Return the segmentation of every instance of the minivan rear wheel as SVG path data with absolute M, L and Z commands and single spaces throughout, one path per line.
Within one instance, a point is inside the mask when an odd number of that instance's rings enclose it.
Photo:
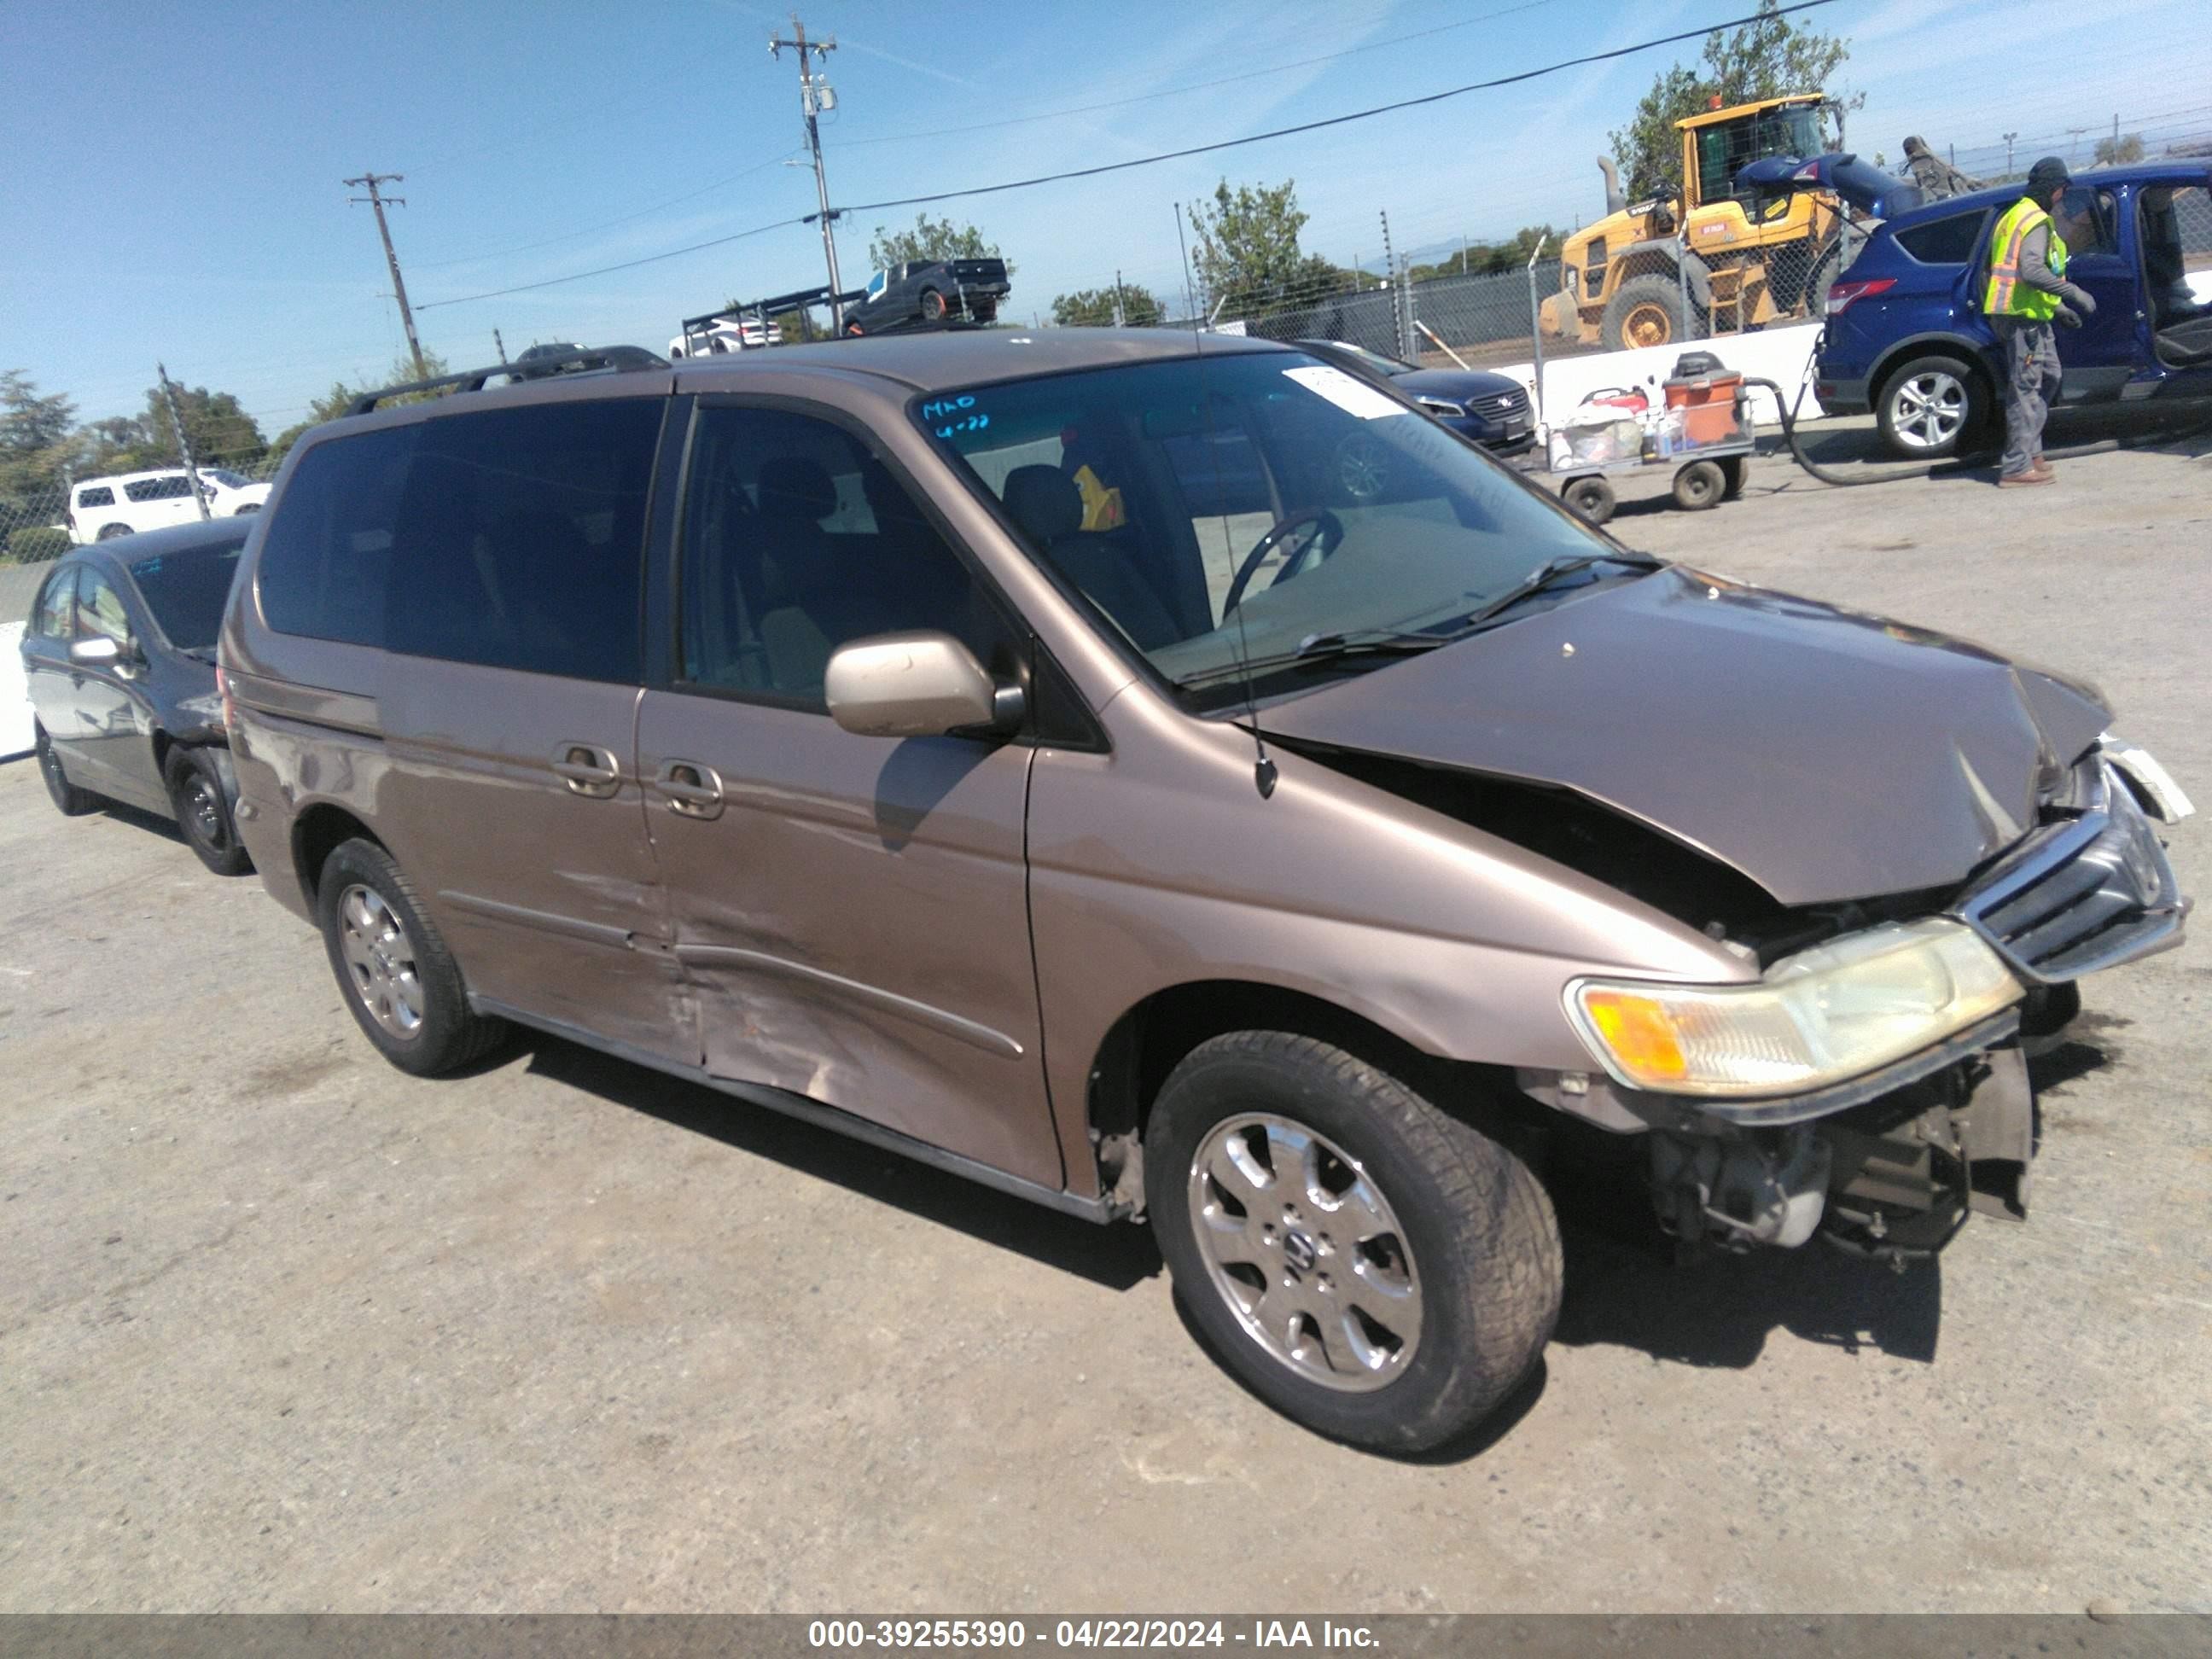
M 349 1011 L 366 1036 L 394 1066 L 416 1075 L 432 1076 L 458 1069 L 489 1054 L 508 1033 L 506 1023 L 471 1011 L 460 971 L 407 878 L 382 847 L 357 837 L 340 844 L 325 860 L 317 890 L 318 912 L 328 956 Z
M 1348 1443 L 1403 1454 L 1427 1450 L 1467 1432 L 1505 1400 L 1537 1361 L 1557 1320 L 1563 1281 L 1561 1247 L 1551 1204 L 1531 1170 L 1504 1145 L 1441 1109 L 1391 1073 L 1328 1042 L 1284 1032 L 1246 1030 L 1214 1037 L 1194 1050 L 1168 1077 L 1152 1113 L 1145 1139 L 1149 1207 L 1158 1242 L 1190 1316 L 1224 1364 L 1265 1401 L 1309 1428 Z

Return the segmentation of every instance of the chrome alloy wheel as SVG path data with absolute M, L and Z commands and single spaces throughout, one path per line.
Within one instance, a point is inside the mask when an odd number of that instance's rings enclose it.
M 1385 1386 L 1402 1374 L 1416 1352 L 1421 1332 L 1422 1303 L 1419 1275 L 1395 1211 L 1361 1164 L 1311 1128 L 1279 1115 L 1255 1113 L 1225 1118 L 1202 1138 L 1188 1172 L 1191 1223 L 1213 1286 L 1255 1340 L 1297 1375 L 1334 1390 L 1361 1393 Z
M 1911 376 L 1891 390 L 1893 426 L 1900 444 L 1917 450 L 1936 450 L 1954 439 L 1966 421 L 1969 406 L 1968 388 L 1957 376 L 1939 369 L 1929 369 Z
M 423 991 L 416 970 L 414 947 L 398 918 L 377 892 L 364 885 L 354 884 L 343 890 L 338 905 L 341 949 L 355 992 L 377 1024 L 398 1038 L 411 1038 L 418 1033 L 423 1020 Z

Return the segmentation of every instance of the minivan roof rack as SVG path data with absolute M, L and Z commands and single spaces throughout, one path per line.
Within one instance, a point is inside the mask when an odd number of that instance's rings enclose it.
M 633 346 L 608 346 L 559 356 L 542 356 L 525 362 L 504 362 L 477 369 L 384 387 L 357 395 L 345 411 L 348 416 L 362 415 L 398 397 L 444 389 L 460 392 L 481 391 L 489 380 L 502 377 L 515 380 L 534 380 L 565 374 L 597 371 L 621 372 L 670 368 L 668 361 L 643 348 Z

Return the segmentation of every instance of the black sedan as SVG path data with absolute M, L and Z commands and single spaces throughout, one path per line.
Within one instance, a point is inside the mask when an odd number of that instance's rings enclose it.
M 1501 374 L 1474 370 L 1424 368 L 1349 343 L 1301 339 L 1290 343 L 1352 372 L 1387 381 L 1402 395 L 1414 401 L 1441 422 L 1499 456 L 1515 456 L 1529 450 L 1535 440 L 1528 392 L 1517 382 Z
M 252 867 L 233 824 L 236 792 L 217 684 L 215 647 L 229 586 L 252 520 L 229 518 L 164 529 L 72 550 L 41 585 L 21 647 L 36 721 L 35 748 L 43 776 L 57 807 L 66 815 L 84 814 L 105 798 L 174 818 L 196 855 L 219 874 L 240 874 Z

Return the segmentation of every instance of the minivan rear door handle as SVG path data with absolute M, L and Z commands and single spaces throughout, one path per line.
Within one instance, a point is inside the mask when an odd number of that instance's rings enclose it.
M 679 815 L 704 819 L 718 817 L 723 811 L 724 801 L 721 780 L 712 767 L 686 760 L 672 759 L 661 764 L 656 777 L 657 787 L 667 798 L 670 809 Z
M 569 792 L 592 799 L 611 799 L 618 791 L 621 775 L 618 760 L 610 750 L 589 744 L 570 742 L 561 744 L 554 752 L 550 761 L 551 769 L 563 779 Z

